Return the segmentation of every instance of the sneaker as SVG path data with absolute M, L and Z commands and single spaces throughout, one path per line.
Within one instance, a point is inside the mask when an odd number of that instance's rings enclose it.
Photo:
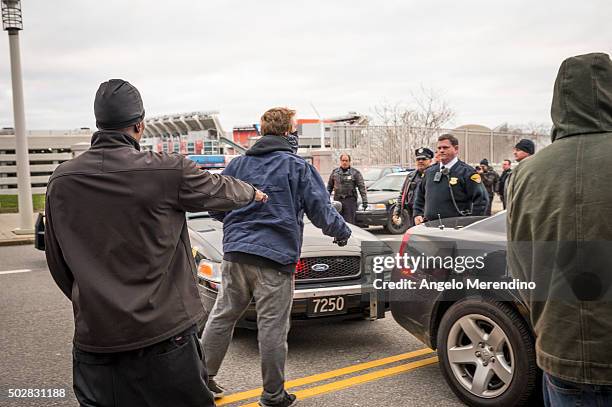
M 208 382 L 208 386 L 209 390 L 213 393 L 215 401 L 217 399 L 221 399 L 224 395 L 225 389 L 221 386 L 211 377 Z
M 286 392 L 284 397 L 280 402 L 272 404 L 267 404 L 260 400 L 259 403 L 258 401 L 259 406 L 266 407 L 286 407 L 293 406 L 297 404 L 297 399 L 295 394 L 291 394 Z

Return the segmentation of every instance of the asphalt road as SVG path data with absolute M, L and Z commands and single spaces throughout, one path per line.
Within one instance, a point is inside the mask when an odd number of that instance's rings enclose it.
M 395 323 L 388 313 L 387 318 L 376 321 L 346 321 L 333 323 L 322 320 L 307 324 L 294 324 L 289 334 L 289 356 L 286 368 L 288 386 L 297 393 L 303 406 L 462 406 L 446 385 L 440 373 L 434 354 L 424 350 L 424 346 Z M 71 343 L 73 327 L 71 305 L 56 287 L 47 269 L 44 254 L 29 246 L 0 247 L 0 347 L 2 354 L 0 361 L 0 406 L 77 406 L 71 388 Z M 217 378 L 228 390 L 228 397 L 221 400 L 220 405 L 248 405 L 256 400 L 261 382 L 256 333 L 251 331 L 237 330 L 228 355 Z M 64 389 L 66 397 L 48 398 L 7 398 L 9 389 Z M 382 234 L 380 230 L 374 232 L 385 240 L 398 238 Z

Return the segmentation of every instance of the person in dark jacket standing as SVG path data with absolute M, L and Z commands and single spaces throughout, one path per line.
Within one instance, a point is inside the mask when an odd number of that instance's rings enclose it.
M 504 159 L 502 165 L 502 173 L 500 176 L 499 181 L 497 185 L 497 192 L 499 195 L 503 205 L 503 209 L 506 209 L 505 189 L 507 180 L 510 175 L 512 171 L 512 165 L 510 159 Z
M 202 341 L 204 346 L 207 366 L 211 376 L 216 375 L 224 358 L 231 340 L 234 327 L 253 298 L 256 304 L 259 348 L 261 356 L 263 389 L 259 404 L 263 406 L 286 407 L 295 404 L 295 395 L 287 393 L 284 387 L 284 369 L 287 352 L 287 336 L 290 325 L 290 314 L 293 297 L 295 267 L 299 259 L 303 235 L 303 214 L 307 215 L 311 222 L 340 245 L 345 245 L 351 234 L 350 229 L 331 203 L 323 181 L 315 168 L 293 152 L 288 137 L 295 128 L 295 111 L 285 108 L 273 108 L 264 113 L 261 119 L 262 138 L 243 156 L 233 159 L 223 173 L 251 183 L 269 195 L 269 201 L 264 205 L 255 202 L 243 208 L 222 213 L 213 212 L 211 216 L 223 221 L 223 246 L 224 256 L 221 268 L 221 288 L 206 325 Z M 213 378 L 210 388 L 219 393 L 224 389 Z
M 458 159 L 459 145 L 457 138 L 450 134 L 443 134 L 438 138 L 437 149 L 440 154 L 440 162 L 428 168 L 416 192 L 414 208 L 415 224 L 419 225 L 425 221 L 431 221 L 444 218 L 473 215 L 484 215 L 488 200 L 480 175 L 469 165 Z
M 401 191 L 397 199 L 397 203 L 394 208 L 393 221 L 396 225 L 400 225 L 403 220 L 401 215 L 403 210 L 407 211 L 408 220 L 412 225 L 413 221 L 413 210 L 415 195 L 415 193 L 424 175 L 425 171 L 431 164 L 434 155 L 433 151 L 426 147 L 422 147 L 415 150 L 416 162 L 416 170 L 407 176 L 402 186 Z
M 499 179 L 499 175 L 492 168 L 489 164 L 488 160 L 486 158 L 480 161 L 480 167 L 481 170 L 480 175 L 482 179 L 482 183 L 486 190 L 488 195 L 488 203 L 487 207 L 485 211 L 485 215 L 490 216 L 491 214 L 492 203 L 494 198 L 494 194 L 498 187 Z
M 535 144 L 531 140 L 527 139 L 521 139 L 515 146 L 513 150 L 513 154 L 518 164 L 519 165 L 527 159 L 535 154 Z M 507 188 L 513 173 L 513 171 L 510 171 L 504 181 L 504 185 L 499 188 L 504 191 L 504 195 L 506 195 Z
M 98 131 L 93 135 L 90 149 L 79 156 L 60 165 L 51 176 L 47 187 L 45 240 L 47 263 L 55 282 L 72 303 L 75 319 L 73 358 L 74 392 L 81 406 L 214 406 L 213 396 L 207 387 L 207 376 L 200 347 L 196 335 L 196 323 L 204 318 L 204 311 L 199 297 L 185 215 L 185 211 L 222 210 L 239 208 L 264 198 L 263 194 L 247 183 L 226 176 L 214 175 L 197 169 L 194 163 L 182 156 L 140 151 L 139 141 L 144 133 L 144 107 L 138 90 L 125 80 L 113 79 L 101 84 L 96 94 L 94 108 Z
M 327 189 L 330 194 L 334 193 L 334 199 L 342 204 L 341 214 L 347 223 L 355 224 L 355 220 L 357 208 L 357 189 L 361 196 L 363 209 L 366 210 L 368 205 L 367 194 L 364 180 L 362 174 L 356 169 L 351 166 L 351 157 L 347 154 L 341 154 L 340 159 L 340 167 L 333 170 L 329 178 Z
M 535 349 L 537 364 L 544 372 L 544 401 L 547 406 L 612 406 L 612 342 L 609 337 L 612 330 L 612 304 L 610 300 L 612 236 L 612 181 L 612 166 L 608 165 L 612 142 L 612 62 L 606 53 L 593 53 L 569 58 L 561 64 L 554 86 L 551 113 L 553 125 L 551 144 L 529 159 L 525 159 L 514 169 L 509 181 L 507 199 L 508 269 L 514 278 L 536 284 L 536 289 L 520 291 L 529 309 L 530 323 L 535 332 Z

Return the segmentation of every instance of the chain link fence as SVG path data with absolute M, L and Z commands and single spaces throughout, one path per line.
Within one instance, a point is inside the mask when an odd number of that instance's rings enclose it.
M 340 154 L 345 153 L 350 154 L 355 165 L 396 165 L 413 168 L 415 164 L 414 157 L 414 151 L 420 147 L 428 147 L 435 151 L 437 139 L 440 135 L 447 133 L 453 134 L 459 141 L 459 159 L 476 166 L 483 158 L 487 158 L 492 165 L 500 166 L 504 159 L 512 159 L 513 148 L 520 139 L 526 138 L 532 140 L 536 146 L 536 151 L 544 147 L 550 143 L 550 137 L 543 135 L 498 132 L 469 129 L 437 129 L 400 126 L 378 126 L 332 125 L 330 143 L 335 159 L 339 158 Z

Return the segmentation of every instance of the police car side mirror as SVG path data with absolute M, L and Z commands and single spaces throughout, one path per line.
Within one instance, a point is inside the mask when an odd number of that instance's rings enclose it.
M 338 201 L 332 201 L 332 204 L 335 209 L 340 213 L 342 209 L 342 203 Z

